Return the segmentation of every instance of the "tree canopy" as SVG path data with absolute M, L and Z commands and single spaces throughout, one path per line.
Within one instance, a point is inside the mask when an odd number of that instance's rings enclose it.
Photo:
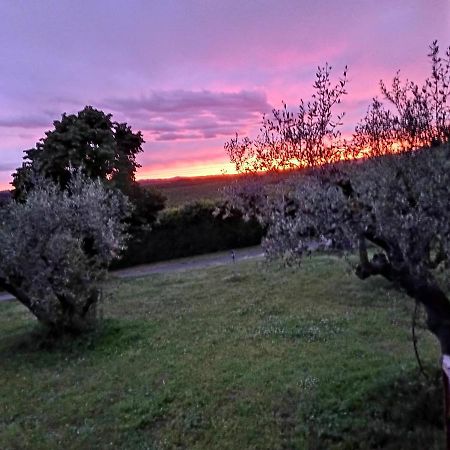
M 158 212 L 164 208 L 165 198 L 154 190 L 142 188 L 135 180 L 135 172 L 139 165 L 136 161 L 136 156 L 142 151 L 143 137 L 141 131 L 133 132 L 129 124 L 114 122 L 111 115 L 87 105 L 83 110 L 75 114 L 63 114 L 61 120 L 53 121 L 54 129 L 46 132 L 44 137 L 32 148 L 26 151 L 23 164 L 13 175 L 13 196 L 16 200 L 23 201 L 34 184 L 34 178 L 43 176 L 55 182 L 63 189 L 67 187 L 71 179 L 74 169 L 78 169 L 91 179 L 100 179 L 109 187 L 118 189 L 130 198 L 135 207 L 133 214 L 130 218 L 131 224 L 136 226 L 153 222 Z
M 345 74 L 335 85 L 331 85 L 329 67 L 319 68 L 313 99 L 307 103 L 302 102 L 298 114 L 274 111 L 272 120 L 263 120 L 263 134 L 255 139 L 232 140 L 225 146 L 238 170 L 254 172 L 262 168 L 276 170 L 303 166 L 309 169 L 294 173 L 276 187 L 264 185 L 260 178 L 241 189 L 234 189 L 230 194 L 232 204 L 257 217 L 269 229 L 263 246 L 270 257 L 280 257 L 287 262 L 298 262 L 307 251 L 329 247 L 357 254 L 359 260 L 354 266 L 356 275 L 363 279 L 376 275 L 382 276 L 404 290 L 411 297 L 426 308 L 429 330 L 438 338 L 443 354 L 450 354 L 450 302 L 446 293 L 445 276 L 450 260 L 450 134 L 450 46 L 441 58 L 438 45 L 435 41 L 430 47 L 431 75 L 421 86 L 409 81 L 402 82 L 398 73 L 390 88 L 381 81 L 381 88 L 385 103 L 376 97 L 364 119 L 357 125 L 352 140 L 342 140 L 339 131 L 340 119 L 334 120 L 332 110 L 345 93 Z
M 126 197 L 117 190 L 106 189 L 100 180 L 93 181 L 77 171 L 72 174 L 66 190 L 61 190 L 56 183 L 42 177 L 35 180 L 34 186 L 23 202 L 10 202 L 0 210 L 0 287 L 13 295 L 36 316 L 38 320 L 54 332 L 78 332 L 90 325 L 95 317 L 95 309 L 100 297 L 100 283 L 105 278 L 107 266 L 124 249 L 126 224 L 122 221 L 129 211 L 129 203 Z
M 87 106 L 77 114 L 63 114 L 61 120 L 54 120 L 54 129 L 45 133 L 45 137 L 38 142 L 35 147 L 25 151 L 24 163 L 13 175 L 14 198 L 21 198 L 26 188 L 32 184 L 31 172 L 36 172 L 58 183 L 62 188 L 66 187 L 71 177 L 72 168 L 81 168 L 88 177 L 108 180 L 110 184 L 124 191 L 134 182 L 136 168 L 140 167 L 136 161 L 136 155 L 142 151 L 143 138 L 141 132 L 134 133 L 126 123 L 120 123 L 112 121 L 112 116 L 90 106 Z

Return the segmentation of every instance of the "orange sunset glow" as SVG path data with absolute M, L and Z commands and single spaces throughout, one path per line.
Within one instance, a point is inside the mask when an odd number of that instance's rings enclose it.
M 450 450 L 450 0 L 0 0 L 0 389 L 0 449 L 37 450 L 344 450 Z
M 166 167 L 147 167 L 139 169 L 137 178 L 138 180 L 149 179 L 165 179 L 177 177 L 191 177 L 215 175 L 226 174 L 235 174 L 237 173 L 233 164 L 226 161 L 217 162 L 211 161 L 213 162 L 204 161 L 206 162 L 197 162 L 190 164 L 176 164 Z
M 318 65 L 330 64 L 336 77 L 348 66 L 348 94 L 342 100 L 341 110 L 346 112 L 342 133 L 351 135 L 356 123 L 363 117 L 372 98 L 380 95 L 379 79 L 389 82 L 399 68 L 404 77 L 421 83 L 430 68 L 424 57 L 430 43 L 435 39 L 445 43 L 450 41 L 450 3 L 446 0 L 435 0 L 433 8 L 423 1 L 375 2 L 324 2 L 288 1 L 284 7 L 269 1 L 257 5 L 253 2 L 141 2 L 135 9 L 114 0 L 105 9 L 101 1 L 83 5 L 64 0 L 54 8 L 45 8 L 38 2 L 12 2 L 1 6 L 1 61 L 10 61 L 0 75 L 0 190 L 9 189 L 13 173 L 22 163 L 23 151 L 32 148 L 64 113 L 73 114 L 90 105 L 112 115 L 114 120 L 128 123 L 134 131 L 141 130 L 146 141 L 138 160 L 141 165 L 136 174 L 137 179 L 204 176 L 223 173 L 234 174 L 234 168 L 228 161 L 223 145 L 236 135 L 253 137 L 258 134 L 263 116 L 286 103 L 289 110 L 295 111 L 301 98 L 309 99 L 315 72 Z

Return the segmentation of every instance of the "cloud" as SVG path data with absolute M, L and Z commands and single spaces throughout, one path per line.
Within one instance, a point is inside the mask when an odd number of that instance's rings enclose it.
M 186 139 L 200 139 L 205 136 L 200 135 L 202 134 L 197 134 L 182 132 L 158 132 L 154 138 L 155 140 L 160 141 L 168 141 Z
M 144 110 L 155 113 L 168 113 L 204 111 L 219 111 L 230 108 L 235 109 L 253 110 L 263 108 L 267 106 L 265 94 L 259 91 L 242 91 L 233 93 L 223 92 L 214 92 L 206 90 L 198 91 L 175 90 L 169 91 L 155 92 L 148 96 L 144 96 L 138 99 L 115 99 L 111 103 L 127 108 Z
M 0 163 L 0 172 L 11 172 L 16 170 L 16 166 L 12 163 Z
M 28 129 L 33 128 L 39 128 L 48 127 L 53 121 L 56 117 L 51 117 L 45 113 L 41 115 L 28 115 L 20 116 L 4 117 L 0 117 L 0 127 L 5 128 L 24 128 Z
M 135 126 L 145 131 L 146 138 L 157 141 L 165 141 L 189 139 L 209 139 L 219 137 L 229 136 L 240 130 L 245 129 L 260 122 L 262 114 L 269 112 L 272 108 L 268 102 L 265 93 L 261 91 L 215 92 L 206 90 L 198 91 L 175 90 L 154 92 L 149 95 L 138 98 L 120 98 L 110 99 L 103 102 L 105 107 L 118 111 L 124 116 Z

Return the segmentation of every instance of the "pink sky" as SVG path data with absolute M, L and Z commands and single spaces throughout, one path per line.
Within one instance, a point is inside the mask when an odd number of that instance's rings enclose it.
M 139 160 L 143 167 L 138 171 L 137 178 L 151 178 L 200 175 L 232 170 L 222 146 L 236 132 L 254 134 L 258 130 L 262 114 L 280 106 L 282 99 L 294 109 L 300 97 L 309 96 L 316 67 L 329 61 L 337 75 L 348 64 L 350 82 L 344 107 L 347 112 L 346 130 L 350 130 L 365 111 L 372 97 L 378 94 L 378 81 L 382 78 L 389 81 L 398 69 L 407 77 L 420 82 L 428 72 L 427 49 L 432 40 L 438 39 L 442 47 L 450 46 L 450 2 L 445 0 L 342 0 L 337 2 L 297 0 L 226 0 L 97 1 L 43 0 L 36 2 L 17 0 L 0 4 L 0 59 L 3 63 L 0 73 L 0 189 L 8 188 L 12 171 L 21 164 L 22 151 L 31 147 L 63 112 L 75 113 L 88 104 L 113 114 L 114 119 L 128 122 L 134 130 L 142 130 L 147 141 Z

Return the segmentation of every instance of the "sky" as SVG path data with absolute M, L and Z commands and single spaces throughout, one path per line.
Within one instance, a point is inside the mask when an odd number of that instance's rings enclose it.
M 76 113 L 89 104 L 113 115 L 114 120 L 127 122 L 135 130 L 142 130 L 146 142 L 138 159 L 141 166 L 136 178 L 162 178 L 232 172 L 223 145 L 236 134 L 253 136 L 258 132 L 263 115 L 285 103 L 294 111 L 301 98 L 308 98 L 318 64 L 330 63 L 337 78 L 348 64 L 349 86 L 343 107 L 347 113 L 345 127 L 349 131 L 364 114 L 372 97 L 379 94 L 378 80 L 390 81 L 398 69 L 404 77 L 421 82 L 430 70 L 426 56 L 429 44 L 436 38 L 443 48 L 450 46 L 450 0 L 442 0 L 76 0 L 0 0 L 0 190 L 8 188 L 12 173 L 21 163 L 24 150 L 31 148 L 63 113 Z

